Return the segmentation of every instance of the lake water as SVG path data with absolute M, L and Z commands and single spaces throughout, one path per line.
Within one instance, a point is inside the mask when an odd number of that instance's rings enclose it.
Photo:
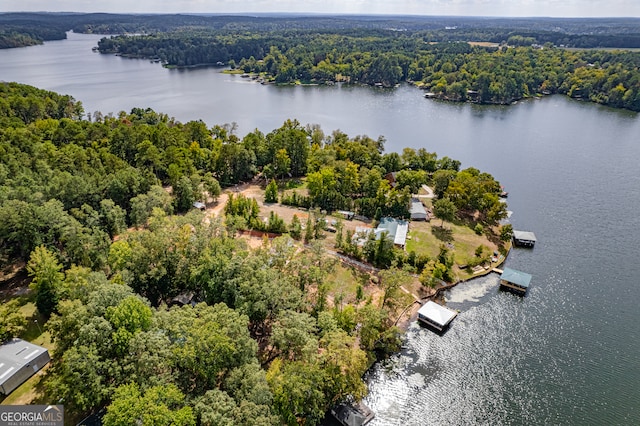
M 363 134 L 386 137 L 388 151 L 422 147 L 492 174 L 510 191 L 508 202 L 514 228 L 533 231 L 539 239 L 534 250 L 514 249 L 505 265 L 533 274 L 529 295 L 523 298 L 499 291 L 496 274 L 461 285 L 447 294 L 448 305 L 462 312 L 442 337 L 416 325 L 409 327 L 404 351 L 374 368 L 368 375 L 370 394 L 364 401 L 377 413 L 373 425 L 458 425 L 640 424 L 640 287 L 638 270 L 640 257 L 640 117 L 634 113 L 610 109 L 557 96 L 500 107 L 442 103 L 424 99 L 420 91 L 407 85 L 391 90 L 357 87 L 267 87 L 236 76 L 220 74 L 218 69 L 168 70 L 144 60 L 134 60 L 90 52 L 98 36 L 69 34 L 70 39 L 27 48 L 0 51 L 0 80 L 16 81 L 67 94 L 83 102 L 86 111 L 116 112 L 147 106 L 183 121 L 202 119 L 209 125 L 237 122 L 240 136 L 256 128 L 268 133 L 291 117 L 305 124 L 320 124 L 327 134 L 338 128 L 351 136 Z

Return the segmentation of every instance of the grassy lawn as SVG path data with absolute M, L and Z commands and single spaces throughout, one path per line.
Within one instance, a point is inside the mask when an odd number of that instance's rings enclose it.
M 453 254 L 455 263 L 458 264 L 467 264 L 475 258 L 475 251 L 478 246 L 482 245 L 486 247 L 484 254 L 489 254 L 498 249 L 497 246 L 483 235 L 477 235 L 473 230 L 466 226 L 449 223 L 445 223 L 442 229 L 440 220 L 434 219 L 431 223 L 427 222 L 411 222 L 410 227 L 409 235 L 411 239 L 407 241 L 406 250 L 433 257 L 438 256 L 442 244 L 446 245 Z
M 343 303 L 355 303 L 357 290 L 358 286 L 361 285 L 364 290 L 369 283 L 369 275 L 360 271 L 354 267 L 347 266 L 340 262 L 337 262 L 332 272 L 328 277 L 326 281 L 329 287 L 328 294 L 332 300 L 341 295 L 343 299 Z M 367 297 L 367 292 L 365 289 L 365 298 Z

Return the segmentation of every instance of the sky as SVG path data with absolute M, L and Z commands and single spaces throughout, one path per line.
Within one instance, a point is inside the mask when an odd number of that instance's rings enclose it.
M 462 16 L 549 17 L 640 17 L 640 0 L 303 0 L 133 0 L 0 0 L 0 12 L 21 11 L 53 11 L 131 13 L 261 13 L 281 12 L 304 13 L 359 14 L 437 15 Z

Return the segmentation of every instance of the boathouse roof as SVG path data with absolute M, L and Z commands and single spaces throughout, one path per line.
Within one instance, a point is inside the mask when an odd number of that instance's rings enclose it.
M 536 238 L 534 233 L 529 231 L 524 231 L 514 230 L 513 233 L 514 238 L 518 240 L 535 241 L 536 241 Z
M 524 288 L 528 288 L 532 277 L 530 274 L 513 269 L 509 268 L 504 268 L 503 272 L 500 278 L 505 281 L 512 283 Z
M 446 326 L 457 314 L 457 312 L 445 307 L 438 304 L 432 301 L 428 301 L 418 310 L 418 315 L 421 316 L 442 327 Z

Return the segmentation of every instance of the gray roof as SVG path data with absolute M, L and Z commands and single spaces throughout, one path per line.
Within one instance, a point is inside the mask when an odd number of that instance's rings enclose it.
M 421 201 L 417 199 L 413 198 L 411 202 L 410 213 L 412 216 L 416 214 L 421 215 L 427 215 L 427 213 Z
M 30 364 L 34 359 L 47 352 L 46 348 L 42 347 L 20 339 L 14 339 L 0 346 L 0 384 L 4 383 L 19 370 L 25 365 Z
M 529 231 L 524 231 L 514 230 L 513 233 L 514 238 L 518 240 L 534 241 L 535 243 L 536 239 L 536 238 L 534 233 Z
M 428 301 L 419 309 L 418 314 L 443 327 L 447 325 L 457 314 L 457 312 L 445 307 L 438 304 L 432 301 Z
M 504 268 L 503 272 L 500 278 L 504 280 L 522 287 L 528 288 L 532 277 L 530 274 L 509 268 Z
M 399 220 L 394 218 L 385 217 L 381 219 L 379 226 L 375 229 L 376 238 L 384 232 L 387 232 L 390 238 L 394 239 L 394 244 L 404 246 L 406 242 L 406 239 L 408 231 L 408 222 L 403 220 Z
M 48 351 L 46 348 L 36 345 L 21 339 L 14 339 L 0 346 L 0 362 L 6 361 L 15 362 L 21 364 L 27 364 L 41 354 Z
M 341 403 L 331 409 L 331 412 L 336 419 L 344 426 L 363 426 L 370 422 L 375 416 L 373 412 L 368 407 L 361 403 L 352 404 L 348 403 Z

